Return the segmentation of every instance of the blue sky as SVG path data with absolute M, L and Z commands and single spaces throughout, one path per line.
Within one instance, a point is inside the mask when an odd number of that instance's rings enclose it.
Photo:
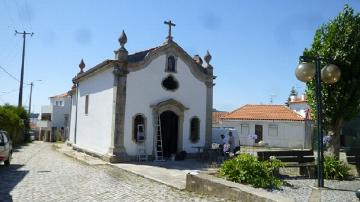
M 273 94 L 273 104 L 284 104 L 293 85 L 302 93 L 306 86 L 295 79 L 294 70 L 304 49 L 310 46 L 316 29 L 322 24 L 327 22 L 339 13 L 346 2 L 358 12 L 360 11 L 360 1 L 330 0 L 305 0 L 301 1 L 285 0 L 192 1 L 188 0 L 181 1 L 157 0 L 152 1 L 88 0 L 61 0 L 56 1 L 40 0 L 0 0 L 0 65 L 17 78 L 20 78 L 22 43 L 22 36 L 14 36 L 14 30 L 34 32 L 34 37 L 27 37 L 25 64 L 25 83 L 40 79 L 42 82 L 36 82 L 33 90 L 33 110 L 39 113 L 41 105 L 49 104 L 48 97 L 68 91 L 72 85 L 71 80 L 78 71 L 78 63 L 83 57 L 87 69 L 105 60 L 114 58 L 113 51 L 119 47 L 117 39 L 124 28 L 128 38 L 127 49 L 130 53 L 154 47 L 164 43 L 168 28 L 162 22 L 170 19 L 177 25 L 173 30 L 174 40 L 191 55 L 198 54 L 203 57 L 208 49 L 212 56 L 212 64 L 217 77 L 214 89 L 214 109 L 230 111 L 245 104 L 268 104 Z M 0 104 L 8 103 L 17 105 L 19 83 L 0 69 Z M 28 105 L 30 87 L 25 85 L 22 105 Z

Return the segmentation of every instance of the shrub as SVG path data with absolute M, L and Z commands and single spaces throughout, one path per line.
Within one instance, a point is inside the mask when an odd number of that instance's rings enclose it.
M 325 156 L 324 161 L 324 174 L 326 179 L 341 180 L 345 179 L 347 177 L 351 176 L 350 172 L 351 168 L 346 164 L 343 161 L 339 160 L 334 156 Z
M 224 177 L 228 180 L 239 183 L 251 184 L 255 187 L 266 188 L 278 188 L 283 185 L 283 181 L 280 179 L 274 176 L 274 173 L 277 172 L 278 168 L 282 167 L 283 163 L 277 159 L 273 159 L 268 161 L 258 161 L 257 158 L 249 154 L 241 154 L 234 158 L 226 161 L 221 165 L 219 174 Z
M 2 106 L 0 106 L 0 129 L 5 130 L 9 133 L 10 137 L 13 142 L 14 145 L 21 144 L 24 140 L 28 140 L 29 136 L 27 135 L 29 131 L 29 128 L 28 115 L 24 108 L 22 107 L 18 108 L 18 107 L 6 104 Z

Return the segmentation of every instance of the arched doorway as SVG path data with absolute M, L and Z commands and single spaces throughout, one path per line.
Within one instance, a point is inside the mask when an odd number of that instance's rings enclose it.
M 163 112 L 160 115 L 161 127 L 162 137 L 163 151 L 164 157 L 170 157 L 171 154 L 173 154 L 177 153 L 178 147 L 178 141 L 179 121 L 179 116 L 172 111 L 168 110 Z

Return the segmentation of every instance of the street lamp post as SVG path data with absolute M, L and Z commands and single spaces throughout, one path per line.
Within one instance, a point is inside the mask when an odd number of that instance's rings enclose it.
M 298 80 L 305 82 L 309 82 L 315 77 L 316 105 L 317 103 L 317 123 L 318 145 L 318 163 L 317 167 L 318 187 L 324 187 L 323 166 L 324 155 L 323 152 L 323 141 L 322 126 L 321 124 L 322 120 L 321 83 L 321 79 L 325 83 L 330 84 L 334 84 L 340 79 L 341 73 L 340 69 L 335 65 L 331 64 L 327 64 L 325 67 L 320 70 L 321 62 L 329 63 L 330 60 L 324 58 L 316 57 L 300 56 L 300 63 L 296 69 L 295 74 Z M 311 62 L 315 62 L 315 66 L 311 63 Z

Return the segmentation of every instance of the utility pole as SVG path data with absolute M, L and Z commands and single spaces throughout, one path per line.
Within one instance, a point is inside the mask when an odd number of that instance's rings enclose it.
M 29 113 L 28 111 L 29 115 L 29 118 L 31 118 L 31 106 L 32 96 L 32 92 L 33 82 L 31 82 L 30 85 L 30 91 L 29 106 Z
M 18 107 L 22 107 L 22 103 L 23 87 L 23 83 L 24 71 L 24 67 L 25 51 L 26 35 L 28 35 L 33 36 L 34 32 L 28 33 L 24 31 L 22 33 L 17 31 L 16 29 L 15 31 L 15 35 L 19 34 L 23 35 L 23 43 L 22 60 L 21 72 L 20 85 L 19 94 Z
M 29 105 L 29 109 L 28 114 L 29 112 L 29 119 L 31 115 L 31 109 L 32 95 L 32 89 L 34 84 L 32 83 L 35 81 L 33 81 L 29 84 L 30 86 L 30 92 Z M 41 80 L 35 80 L 38 81 L 43 81 Z

